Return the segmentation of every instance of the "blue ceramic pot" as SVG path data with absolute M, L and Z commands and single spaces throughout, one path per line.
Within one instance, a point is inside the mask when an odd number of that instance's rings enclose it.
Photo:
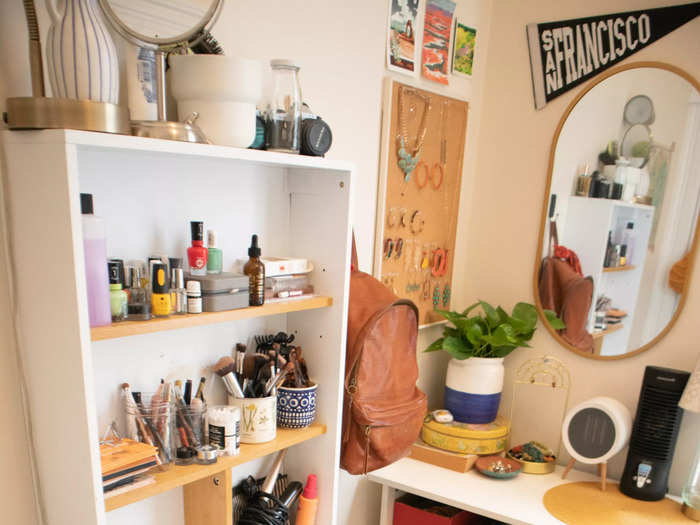
M 278 426 L 284 428 L 302 428 L 307 427 L 313 423 L 316 413 L 316 408 L 317 384 L 313 384 L 311 387 L 301 388 L 279 387 L 277 391 L 277 418 Z

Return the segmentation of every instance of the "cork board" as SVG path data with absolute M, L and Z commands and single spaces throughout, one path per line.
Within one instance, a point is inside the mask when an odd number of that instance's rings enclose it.
M 642 501 L 628 497 L 621 493 L 617 484 L 608 483 L 606 492 L 601 491 L 599 482 L 577 482 L 560 485 L 549 490 L 543 497 L 543 502 L 548 512 L 556 518 L 569 525 L 663 525 L 689 525 L 696 523 L 683 515 L 680 504 L 668 498 L 652 502 Z
M 419 324 L 423 326 L 444 320 L 433 310 L 450 308 L 452 292 L 453 259 L 457 227 L 468 110 L 468 102 L 440 95 L 387 79 L 385 83 L 383 110 L 381 159 L 375 246 L 374 275 L 401 297 L 410 299 L 419 307 Z M 401 136 L 407 138 L 405 150 L 412 154 L 423 129 L 425 133 L 420 152 L 418 165 L 408 178 L 398 163 Z M 426 101 L 430 108 L 424 120 Z

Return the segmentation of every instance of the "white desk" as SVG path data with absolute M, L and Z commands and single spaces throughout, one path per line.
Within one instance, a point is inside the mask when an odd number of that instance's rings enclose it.
M 542 499 L 547 490 L 560 484 L 575 481 L 597 481 L 599 477 L 572 469 L 566 480 L 561 480 L 562 467 L 557 466 L 555 473 L 545 475 L 519 474 L 515 479 L 501 480 L 486 477 L 475 470 L 465 473 L 460 473 L 415 460 L 405 458 L 393 464 L 368 474 L 369 479 L 383 485 L 382 496 L 380 525 L 392 525 L 395 488 L 400 490 L 515 525 L 563 525 L 560 521 L 549 514 L 542 503 Z

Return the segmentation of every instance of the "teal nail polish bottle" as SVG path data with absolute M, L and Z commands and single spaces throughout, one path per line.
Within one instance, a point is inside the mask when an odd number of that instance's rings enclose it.
M 217 235 L 215 230 L 207 230 L 207 248 L 208 252 L 207 269 L 207 274 L 217 274 L 222 272 L 223 256 L 222 250 L 217 247 Z

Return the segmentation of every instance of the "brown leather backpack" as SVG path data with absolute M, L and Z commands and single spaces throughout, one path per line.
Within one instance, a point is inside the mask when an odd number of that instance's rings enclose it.
M 586 352 L 594 353 L 594 347 L 592 335 L 587 331 L 587 325 L 593 298 L 594 284 L 591 277 L 582 277 L 576 267 L 571 262 L 552 255 L 551 245 L 559 246 L 555 223 L 551 223 L 550 228 L 550 255 L 543 259 L 540 270 L 538 288 L 540 300 L 543 308 L 553 310 L 567 327 L 559 332 L 563 339 L 580 350 Z
M 351 275 L 350 288 L 341 457 L 341 467 L 352 474 L 363 474 L 387 465 L 407 455 L 421 428 L 427 409 L 426 395 L 415 386 L 418 374 L 416 348 L 418 329 L 418 309 L 411 300 L 400 299 L 381 283 L 368 274 L 357 271 L 357 258 L 353 238 L 353 267 Z

